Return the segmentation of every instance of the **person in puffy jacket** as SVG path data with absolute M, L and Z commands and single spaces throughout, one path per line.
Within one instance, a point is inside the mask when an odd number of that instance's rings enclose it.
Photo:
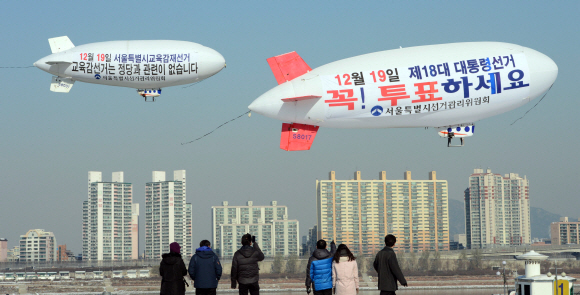
M 196 254 L 191 258 L 188 270 L 190 276 L 194 283 L 194 287 L 196 288 L 195 295 L 215 295 L 217 286 L 222 274 L 222 268 L 218 256 L 210 249 L 211 243 L 207 240 L 202 240 L 200 243 L 200 247 L 196 249 Z
M 359 280 L 357 263 L 354 256 L 345 244 L 340 244 L 333 258 L 332 269 L 332 279 L 333 281 L 334 293 L 338 295 L 354 295 L 358 294 L 359 288 Z
M 160 264 L 159 272 L 162 277 L 160 295 L 181 295 L 185 294 L 185 284 L 184 277 L 188 273 L 180 253 L 180 246 L 177 242 L 170 243 L 170 252 L 162 255 L 162 260 Z
M 258 262 L 264 260 L 264 255 L 255 241 L 255 237 L 247 233 L 241 239 L 242 247 L 237 251 L 235 253 L 232 260 L 231 273 L 231 288 L 236 289 L 236 283 L 239 283 L 239 295 L 247 295 L 249 290 L 250 295 L 259 295 L 259 269 Z
M 312 254 L 308 261 L 306 271 L 306 280 L 305 282 L 308 294 L 311 292 L 311 286 L 314 291 L 314 295 L 330 295 L 332 292 L 332 258 L 336 250 L 336 245 L 333 240 L 331 243 L 331 251 L 326 250 L 327 244 L 325 240 L 319 240 L 316 245 L 317 249 Z

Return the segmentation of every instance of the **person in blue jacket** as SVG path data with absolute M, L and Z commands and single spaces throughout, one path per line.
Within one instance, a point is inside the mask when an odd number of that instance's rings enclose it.
M 222 274 L 222 267 L 218 257 L 210 248 L 211 244 L 208 240 L 202 240 L 200 243 L 200 247 L 196 249 L 196 254 L 191 258 L 188 270 L 190 276 L 194 283 L 195 290 L 196 295 L 215 295 L 218 284 Z
M 333 286 L 332 273 L 332 262 L 334 254 L 336 251 L 336 245 L 334 241 L 331 242 L 331 251 L 326 250 L 327 244 L 325 240 L 319 240 L 316 245 L 317 249 L 312 254 L 307 264 L 305 285 L 306 283 L 307 293 L 309 294 L 311 290 L 311 285 L 315 295 L 331 295 Z

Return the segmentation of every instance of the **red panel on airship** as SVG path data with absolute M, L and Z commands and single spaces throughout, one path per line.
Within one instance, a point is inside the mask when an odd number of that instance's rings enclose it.
M 315 126 L 303 124 L 293 123 L 283 123 L 282 128 L 281 135 L 280 148 L 284 150 L 289 151 L 309 150 L 315 138 L 317 132 L 320 126 Z
M 296 52 L 291 52 L 266 59 L 278 83 L 281 84 L 287 81 L 290 81 L 297 77 L 302 75 L 312 70 Z

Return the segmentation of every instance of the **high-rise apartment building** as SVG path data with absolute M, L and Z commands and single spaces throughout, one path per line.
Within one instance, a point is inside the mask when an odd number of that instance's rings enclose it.
M 20 248 L 18 245 L 7 251 L 7 260 L 8 262 L 12 262 L 19 261 L 20 257 Z
M 132 246 L 132 259 L 136 260 L 137 258 L 138 260 L 139 250 L 139 205 L 138 203 L 134 203 L 133 205 L 132 203 L 132 219 L 131 224 Z
M 173 181 L 167 181 L 165 177 L 165 172 L 161 171 L 153 171 L 152 176 L 152 182 L 146 183 L 146 201 L 145 256 L 150 259 L 161 258 L 161 255 L 169 252 L 169 244 L 175 241 L 181 245 L 181 252 L 184 257 L 191 256 L 193 252 L 192 235 L 192 205 L 186 202 L 186 170 L 175 170 Z
M 384 247 L 384 237 L 388 234 L 393 234 L 398 238 L 394 249 L 401 251 L 449 250 L 448 187 L 447 180 L 437 180 L 435 171 L 429 172 L 429 180 L 412 180 L 410 171 L 405 171 L 403 180 L 387 180 L 385 171 L 379 172 L 379 180 L 363 180 L 360 171 L 356 171 L 352 180 L 338 180 L 335 176 L 335 172 L 331 170 L 329 180 L 317 180 L 316 184 L 317 194 L 317 217 L 318 239 L 347 244 L 352 251 L 365 255 L 372 255 Z
M 8 257 L 8 240 L 4 238 L 0 238 L 0 262 L 6 262 Z
M 286 206 L 281 206 L 277 205 L 277 201 L 272 201 L 270 206 L 254 206 L 252 201 L 248 201 L 246 206 L 229 206 L 227 201 L 223 201 L 222 206 L 212 206 L 212 226 L 213 246 L 219 256 L 226 257 L 232 256 L 241 246 L 241 238 L 244 234 L 249 233 L 256 236 L 256 240 L 265 256 L 271 257 L 277 255 L 299 255 L 299 245 L 298 228 L 299 224 L 298 220 L 292 220 L 288 219 L 288 210 Z
M 580 240 L 580 218 L 576 221 L 572 221 L 567 218 L 569 217 L 561 217 L 559 222 L 552 222 L 550 228 L 551 240 L 551 244 L 555 245 L 578 244 Z
M 116 172 L 112 173 L 112 182 L 102 182 L 102 172 L 89 171 L 88 176 L 88 200 L 83 202 L 83 260 L 131 260 L 139 254 L 134 253 L 132 231 L 133 224 L 132 199 L 132 184 L 124 181 L 124 176 L 123 172 Z
M 20 261 L 33 261 L 42 262 L 57 261 L 57 245 L 55 236 L 52 232 L 48 232 L 42 229 L 31 229 L 24 235 L 20 235 Z
M 466 236 L 467 247 L 471 249 L 488 248 L 496 246 L 523 245 L 531 243 L 530 217 L 529 188 L 529 182 L 525 176 L 521 178 L 517 173 L 510 173 L 503 176 L 492 173 L 490 169 L 474 169 L 474 173 L 469 178 L 469 187 L 465 190 Z
M 57 256 L 57 261 L 68 261 L 68 257 L 67 253 L 66 244 L 64 245 L 58 245 Z

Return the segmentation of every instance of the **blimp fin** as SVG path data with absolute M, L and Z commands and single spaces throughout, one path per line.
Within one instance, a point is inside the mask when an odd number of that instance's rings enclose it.
M 308 125 L 304 124 L 293 123 L 291 124 L 287 123 L 283 123 L 282 128 L 281 135 L 280 148 L 287 151 L 292 151 L 309 150 L 315 138 L 317 132 L 319 128 L 319 126 Z
M 286 98 L 280 99 L 284 102 L 292 102 L 306 100 L 313 99 L 317 99 L 323 97 L 319 95 L 305 95 L 307 96 L 303 96 Z
M 296 52 L 291 52 L 266 59 L 278 83 L 281 84 L 287 81 L 290 81 L 297 77 L 302 75 L 312 70 Z
M 71 41 L 67 36 L 60 36 L 62 37 L 57 37 L 48 39 L 51 49 L 52 53 L 56 53 L 68 50 L 75 47 L 73 43 Z
M 69 92 L 73 85 L 75 81 L 71 79 L 53 76 L 50 88 L 50 91 L 56 92 L 67 93 Z

